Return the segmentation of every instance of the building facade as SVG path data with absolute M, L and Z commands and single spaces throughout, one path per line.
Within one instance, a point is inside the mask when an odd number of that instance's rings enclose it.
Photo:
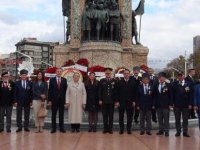
M 55 43 L 47 42 L 42 42 L 37 40 L 37 38 L 25 38 L 19 42 L 15 45 L 16 47 L 16 51 L 18 51 L 25 54 L 30 56 L 32 59 L 33 65 L 35 69 L 45 69 L 49 68 L 49 65 L 46 64 L 48 64 L 53 65 L 53 51 Z M 18 58 L 19 58 L 23 61 L 28 61 L 29 59 L 29 58 L 22 55 L 18 54 Z
M 199 36 L 195 36 L 193 39 L 193 51 L 194 53 L 198 51 L 200 51 L 200 34 Z

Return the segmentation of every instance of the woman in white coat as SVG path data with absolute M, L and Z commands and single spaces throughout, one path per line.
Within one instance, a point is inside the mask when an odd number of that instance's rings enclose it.
M 73 80 L 69 85 L 67 89 L 66 96 L 66 102 L 68 109 L 68 115 L 69 121 L 71 124 L 71 128 L 72 132 L 80 132 L 80 125 L 82 122 L 83 111 L 85 107 L 86 101 L 86 92 L 85 87 L 83 83 L 79 81 L 80 76 L 79 73 L 74 73 L 73 78 Z

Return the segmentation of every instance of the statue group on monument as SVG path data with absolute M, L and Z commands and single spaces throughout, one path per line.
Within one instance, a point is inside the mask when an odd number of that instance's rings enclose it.
M 82 16 L 82 20 L 83 40 L 87 40 L 88 41 L 93 40 L 100 41 L 98 40 L 103 40 L 120 41 L 120 21 L 122 17 L 123 19 L 121 12 L 120 14 L 119 6 L 116 0 L 87 0 L 85 4 L 85 9 Z
M 82 34 L 81 37 L 82 41 L 116 41 L 121 42 L 122 36 L 121 29 L 123 21 L 127 18 L 127 16 L 122 14 L 119 8 L 119 5 L 118 0 L 86 0 L 85 3 L 85 7 L 82 14 L 81 25 L 81 30 Z M 141 9 L 143 12 L 144 6 L 144 0 L 141 0 L 139 5 L 136 10 L 132 10 L 132 36 L 135 40 L 135 44 L 140 44 L 139 41 L 138 37 L 137 24 L 135 16 L 143 14 L 144 12 L 141 13 Z M 63 9 L 63 16 L 67 16 L 67 24 L 66 29 L 67 27 L 66 36 L 66 42 L 69 42 L 70 33 L 71 31 L 70 27 L 71 13 L 71 0 L 64 0 L 62 1 Z

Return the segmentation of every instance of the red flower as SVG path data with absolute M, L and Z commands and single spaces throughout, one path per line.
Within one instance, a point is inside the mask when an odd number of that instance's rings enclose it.
M 84 66 L 86 66 L 86 68 L 89 64 L 88 60 L 84 58 L 82 58 L 78 60 L 77 63 L 78 64 Z
M 143 65 L 140 66 L 141 70 L 146 71 L 147 73 L 148 69 L 148 66 L 147 66 L 143 64 Z
M 55 74 L 57 69 L 57 67 L 51 67 L 47 69 L 46 73 L 53 74 Z M 48 81 L 49 79 L 49 77 L 45 77 L 45 81 Z
M 75 64 L 73 60 L 70 59 L 67 61 L 66 62 L 63 66 L 64 67 L 71 66 Z
M 105 68 L 101 66 L 92 66 L 94 67 L 90 67 L 88 70 L 88 72 L 104 72 Z

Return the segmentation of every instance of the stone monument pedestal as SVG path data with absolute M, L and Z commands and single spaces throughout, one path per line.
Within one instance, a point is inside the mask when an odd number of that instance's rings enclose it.
M 76 50 L 72 49 L 69 44 L 65 45 L 61 45 L 55 48 L 54 51 L 54 65 L 59 67 L 63 65 L 66 61 L 70 59 L 74 61 L 75 63 L 79 58 L 84 58 L 88 59 L 89 63 L 89 67 L 92 66 L 100 65 L 104 67 L 110 67 L 114 69 L 118 68 L 119 67 L 125 67 L 129 69 L 132 69 L 132 67 L 138 65 L 147 64 L 147 56 L 149 51 L 148 48 L 141 45 L 133 45 L 130 47 L 123 48 L 120 43 L 114 42 L 103 42 L 105 41 L 94 42 L 90 41 L 92 42 L 85 42 L 81 43 L 80 48 Z

